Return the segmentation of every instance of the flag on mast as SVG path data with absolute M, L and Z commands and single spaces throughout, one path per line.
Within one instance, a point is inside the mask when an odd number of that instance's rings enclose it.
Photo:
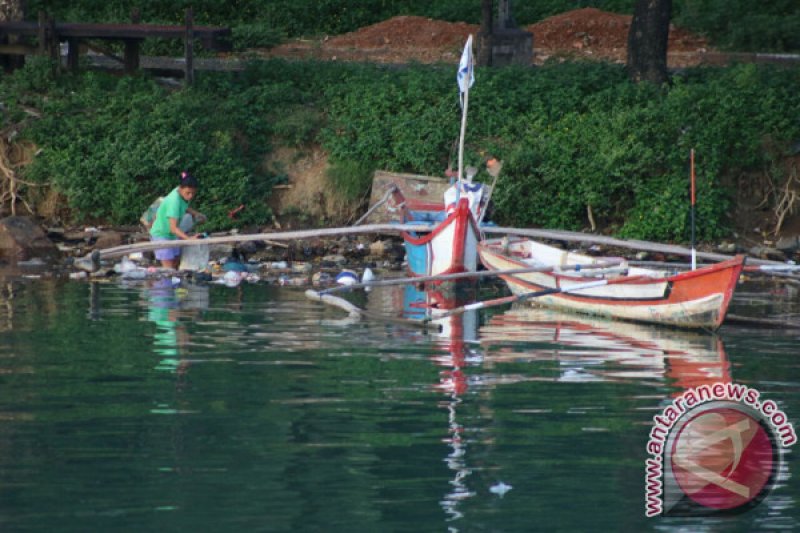
M 457 81 L 459 86 L 459 90 L 461 97 L 474 83 L 474 71 L 472 47 L 472 35 L 469 35 L 460 60 L 457 76 Z

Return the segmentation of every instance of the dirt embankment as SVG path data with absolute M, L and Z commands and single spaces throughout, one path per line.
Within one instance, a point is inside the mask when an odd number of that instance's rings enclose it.
M 290 42 L 265 52 L 267 56 L 332 60 L 401 63 L 415 61 L 423 63 L 456 62 L 467 36 L 479 32 L 479 26 L 460 22 L 454 23 L 413 16 L 399 16 L 346 34 L 315 40 L 299 40 Z M 627 51 L 627 37 L 632 17 L 589 8 L 559 14 L 523 28 L 534 35 L 534 64 L 541 64 L 550 58 L 561 59 L 586 58 L 624 63 Z M 669 67 L 680 67 L 700 64 L 710 48 L 706 39 L 674 26 L 670 30 L 668 60 Z

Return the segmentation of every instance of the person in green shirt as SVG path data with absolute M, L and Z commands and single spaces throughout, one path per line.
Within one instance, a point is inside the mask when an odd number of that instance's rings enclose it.
M 151 241 L 167 241 L 180 239 L 185 240 L 199 237 L 198 235 L 190 236 L 180 228 L 180 222 L 185 213 L 189 213 L 198 222 L 204 221 L 206 217 L 188 206 L 196 194 L 198 187 L 198 180 L 186 171 L 181 174 L 180 184 L 167 195 L 158 207 L 155 219 L 150 229 Z M 177 269 L 180 261 L 181 250 L 180 246 L 170 248 L 162 248 L 155 251 L 155 256 L 165 268 Z

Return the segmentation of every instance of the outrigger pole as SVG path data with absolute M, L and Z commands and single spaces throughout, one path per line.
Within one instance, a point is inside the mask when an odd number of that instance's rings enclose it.
M 695 271 L 697 267 L 696 262 L 695 230 L 695 208 L 696 198 L 695 175 L 695 153 L 694 149 L 691 149 L 690 154 L 690 171 L 691 193 L 690 223 L 691 225 L 691 269 Z

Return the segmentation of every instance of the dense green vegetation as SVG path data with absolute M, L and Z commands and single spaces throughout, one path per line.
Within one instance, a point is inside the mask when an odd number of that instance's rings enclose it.
M 247 206 L 239 223 L 265 223 L 270 188 L 282 178 L 264 171 L 263 158 L 278 142 L 297 147 L 318 142 L 331 154 L 335 187 L 353 199 L 368 190 L 370 171 L 380 169 L 440 175 L 453 160 L 460 115 L 453 68 L 424 66 L 393 68 L 375 66 L 272 61 L 256 63 L 243 74 L 202 74 L 195 89 L 181 91 L 164 88 L 147 77 L 122 78 L 96 73 L 53 77 L 47 65 L 33 62 L 17 74 L 0 79 L 4 122 L 20 122 L 26 115 L 23 106 L 41 111 L 42 119 L 29 119 L 21 135 L 34 141 L 42 150 L 24 177 L 51 184 L 66 197 L 76 216 L 133 224 L 154 196 L 168 192 L 181 168 L 190 168 L 203 182 L 198 206 L 210 214 L 215 228 L 232 224 L 225 213 L 242 203 Z M 466 162 L 479 166 L 491 154 L 506 161 L 495 197 L 499 223 L 575 228 L 588 226 L 587 205 L 599 224 L 631 237 L 686 240 L 689 148 L 697 149 L 700 236 L 709 239 L 726 233 L 733 180 L 748 172 L 768 173 L 777 186 L 786 180 L 781 160 L 800 137 L 800 101 L 796 97 L 800 71 L 752 66 L 692 71 L 676 78 L 671 88 L 629 84 L 622 67 L 595 63 L 552 64 L 538 69 L 505 68 L 479 71 L 471 96 Z
M 144 22 L 182 23 L 184 9 L 192 5 L 198 23 L 232 26 L 237 46 L 271 46 L 282 37 L 306 35 L 339 34 L 398 15 L 417 15 L 446 20 L 478 23 L 480 16 L 480 0 L 441 0 L 434 2 L 419 0 L 245 0 L 234 2 L 220 2 L 216 0 L 183 0 L 178 2 L 169 0 L 127 1 L 115 0 L 28 0 L 28 11 L 33 14 L 44 9 L 61 20 L 84 21 L 128 21 L 132 7 L 140 8 Z M 772 0 L 768 2 L 754 2 L 750 0 L 673 0 L 673 21 L 677 24 L 707 35 L 718 45 L 744 51 L 800 51 L 800 3 L 795 0 Z M 634 0 L 538 0 L 514 2 L 514 12 L 517 23 L 526 25 L 555 14 L 583 7 L 593 7 L 619 13 L 632 13 Z

